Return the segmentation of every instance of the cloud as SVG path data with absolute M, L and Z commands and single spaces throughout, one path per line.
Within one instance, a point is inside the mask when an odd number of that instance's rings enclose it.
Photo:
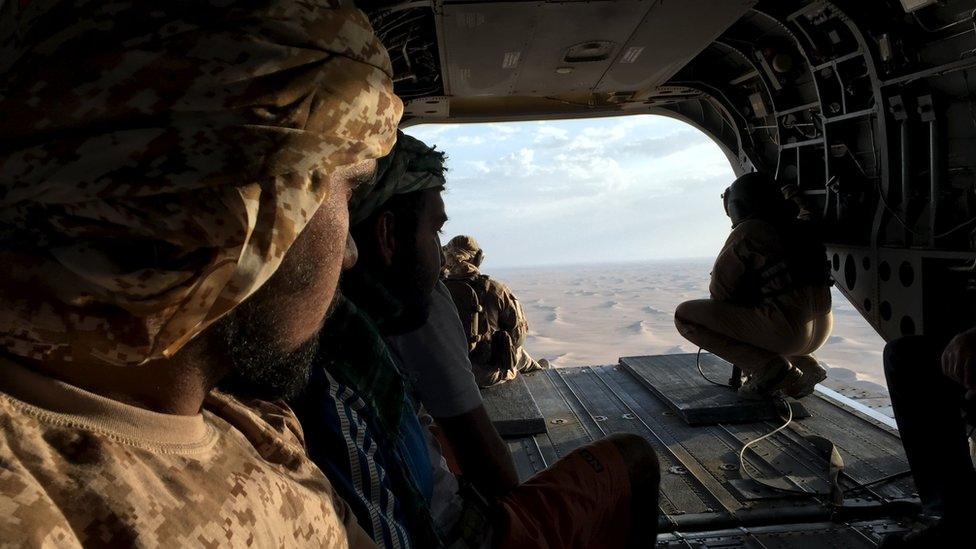
M 458 138 L 452 143 L 453 145 L 466 146 L 475 146 L 484 144 L 486 142 L 486 138 L 482 136 L 463 135 Z
M 497 165 L 503 168 L 513 168 L 517 171 L 511 173 L 520 173 L 526 175 L 531 175 L 538 172 L 538 168 L 533 162 L 535 158 L 535 150 L 528 148 L 522 148 L 499 159 Z
M 450 131 L 435 132 L 449 157 L 448 193 L 444 196 L 450 218 L 446 233 L 474 233 L 491 245 L 493 265 L 520 265 L 573 261 L 704 256 L 715 252 L 727 234 L 728 227 L 718 195 L 733 175 L 726 156 L 706 135 L 678 120 L 657 116 L 633 116 L 612 118 L 521 123 L 454 125 Z
M 470 166 L 473 171 L 479 174 L 487 174 L 491 171 L 488 166 L 487 162 L 479 160 L 473 161 L 468 161 L 468 165 Z
M 412 126 L 406 129 L 405 132 L 418 139 L 427 143 L 435 142 L 458 129 L 456 125 L 432 124 L 421 124 L 423 125 Z
M 565 143 L 569 141 L 569 133 L 568 129 L 548 125 L 544 125 L 536 129 L 533 142 L 545 146 L 556 146 Z
M 662 158 L 688 149 L 693 147 L 712 143 L 708 137 L 699 132 L 689 130 L 676 132 L 663 137 L 649 137 L 617 145 L 614 149 L 616 153 L 622 155 L 639 155 L 646 158 Z
M 495 135 L 500 136 L 505 136 L 506 139 L 511 137 L 521 132 L 520 128 L 515 126 L 504 124 L 488 124 L 489 129 L 494 132 Z

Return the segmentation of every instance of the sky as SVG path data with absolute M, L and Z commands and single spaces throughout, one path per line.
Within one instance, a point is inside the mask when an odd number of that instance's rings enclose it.
M 650 114 L 596 119 L 478 124 L 427 124 L 408 127 L 405 132 L 447 153 L 447 184 L 444 200 L 449 218 L 442 239 L 445 244 L 455 234 L 475 235 L 485 252 L 485 268 L 502 268 L 714 257 L 728 234 L 730 225 L 723 211 L 720 195 L 734 177 L 729 161 L 717 145 L 696 128 L 675 119 Z

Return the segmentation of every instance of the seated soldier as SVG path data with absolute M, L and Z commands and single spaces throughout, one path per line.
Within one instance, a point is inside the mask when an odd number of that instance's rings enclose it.
M 1 4 L 2 73 L 0 175 L 0 344 L 0 537 L 5 545 L 24 547 L 139 546 L 374 547 L 323 474 L 306 455 L 297 418 L 277 399 L 304 384 L 317 333 L 336 289 L 347 231 L 348 197 L 392 146 L 402 106 L 393 94 L 389 58 L 361 12 L 290 0 L 226 2 L 192 11 L 179 3 L 120 2 L 8 2 Z M 212 388 L 231 372 L 262 390 L 255 398 L 234 397 Z
M 655 539 L 659 473 L 656 458 L 648 443 L 638 436 L 621 433 L 572 452 L 545 471 L 522 484 L 480 495 L 473 487 L 454 488 L 459 483 L 444 467 L 438 444 L 430 440 L 428 465 L 436 470 L 411 472 L 412 478 L 431 477 L 434 483 L 429 508 L 444 542 L 460 541 L 467 546 L 522 547 L 645 547 Z M 370 317 L 387 339 L 422 328 L 434 303 L 433 292 L 441 268 L 439 232 L 446 219 L 441 193 L 444 178 L 429 175 L 443 172 L 435 167 L 443 162 L 443 155 L 402 134 L 390 160 L 381 163 L 385 168 L 368 194 L 357 200 L 352 219 L 360 221 L 351 229 L 360 253 L 358 264 L 345 275 L 342 286 L 346 296 Z M 410 398 L 391 389 L 406 390 L 407 383 L 390 381 L 390 377 L 373 375 L 374 367 L 364 363 L 366 382 L 355 387 L 366 408 L 361 413 L 375 416 L 388 400 L 404 402 Z M 436 394 L 436 387 L 418 388 L 418 395 Z M 394 497 L 417 501 L 411 494 L 394 493 Z M 432 378 L 417 378 L 421 384 Z
M 499 435 L 487 413 L 469 361 L 467 340 L 449 291 L 439 280 L 433 292 L 427 322 L 419 329 L 404 334 L 388 336 L 386 340 L 401 369 L 410 380 L 418 400 L 429 414 L 447 443 L 447 450 L 466 481 L 471 483 L 481 494 L 491 498 L 506 494 L 518 484 L 516 469 L 506 444 Z
M 308 386 L 293 405 L 307 433 L 310 455 L 330 477 L 340 494 L 350 505 L 361 525 L 380 547 L 433 547 L 456 541 L 463 536 L 456 526 L 461 508 L 454 497 L 458 487 L 439 458 L 432 465 L 429 445 L 435 443 L 429 431 L 422 424 L 410 390 L 378 330 L 390 331 L 389 325 L 407 325 L 409 330 L 425 321 L 421 318 L 408 316 L 410 312 L 426 312 L 427 306 L 405 308 L 406 321 L 373 302 L 385 303 L 385 290 L 379 289 L 376 296 L 369 292 L 359 296 L 361 307 L 342 297 L 322 331 L 319 354 Z M 443 188 L 443 160 L 414 138 L 398 132 L 398 142 L 393 151 L 377 163 L 378 194 L 395 190 L 386 182 L 392 177 L 415 185 L 405 196 L 408 201 L 425 188 Z M 351 220 L 355 224 L 361 221 L 375 196 L 371 193 L 357 197 Z M 355 265 L 357 252 L 354 239 L 349 238 L 347 267 Z M 487 533 L 483 531 L 463 533 L 468 540 Z M 383 198 L 394 205 L 401 199 L 385 194 Z M 403 278 L 413 280 L 409 272 Z
M 512 380 L 520 373 L 528 373 L 550 367 L 548 360 L 542 359 L 537 362 L 523 348 L 528 329 L 527 321 L 519 301 L 504 284 L 481 273 L 479 269 L 485 254 L 472 236 L 457 235 L 444 248 L 444 280 L 454 299 L 459 315 L 468 334 L 470 358 L 476 379 L 480 387 L 489 387 Z
M 888 535 L 880 546 L 886 549 L 944 547 L 956 546 L 969 535 L 969 522 L 976 514 L 976 476 L 970 454 L 968 440 L 976 426 L 976 350 L 976 327 L 958 335 L 945 346 L 945 341 L 929 336 L 909 336 L 892 341 L 884 349 L 885 374 L 897 424 L 920 498 L 927 513 L 941 518 L 916 532 Z
M 675 310 L 675 326 L 686 339 L 733 364 L 747 377 L 738 392 L 746 398 L 765 398 L 783 393 L 795 399 L 811 394 L 815 385 L 826 378 L 826 372 L 812 355 L 827 340 L 832 328 L 830 288 L 832 284 L 824 246 L 805 222 L 796 220 L 794 206 L 783 198 L 770 178 L 761 173 L 751 173 L 738 178 L 723 195 L 726 212 L 732 220 L 733 228 L 713 267 L 710 286 L 711 298 L 684 302 Z

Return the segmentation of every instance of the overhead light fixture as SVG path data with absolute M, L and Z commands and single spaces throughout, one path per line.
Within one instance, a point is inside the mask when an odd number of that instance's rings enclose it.
M 564 75 L 572 73 L 575 69 L 572 67 L 559 67 L 554 70 L 558 74 Z
M 903 7 L 907 14 L 935 4 L 937 3 L 937 0 L 900 0 Z
M 632 46 L 625 50 L 621 58 L 620 62 L 625 64 L 629 64 L 634 63 L 643 51 L 645 47 L 641 46 Z
M 615 42 L 604 40 L 592 40 L 594 41 L 583 42 L 569 47 L 566 52 L 563 59 L 564 63 L 577 63 L 601 61 L 606 60 L 613 51 L 616 46 Z
M 516 68 L 520 60 L 521 52 L 519 51 L 511 51 L 505 53 L 503 57 L 502 68 L 507 69 L 511 69 Z

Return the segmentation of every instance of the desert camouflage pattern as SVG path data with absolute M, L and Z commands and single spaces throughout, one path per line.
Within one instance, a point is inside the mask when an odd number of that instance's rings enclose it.
M 285 547 L 370 548 L 375 547 L 321 471 L 307 457 L 300 427 L 292 411 L 282 404 L 239 400 L 215 391 L 208 396 L 201 416 L 173 416 L 127 406 L 32 373 L 16 364 L 0 359 L 5 375 L 0 386 L 0 532 L 0 547 Z M 26 393 L 15 398 L 9 392 Z
M 473 263 L 482 250 L 476 239 L 467 235 L 456 235 L 442 248 L 444 261 L 443 268 L 447 276 L 458 278 L 467 278 L 479 275 L 479 266 Z
M 474 303 L 455 302 L 462 323 L 473 318 L 477 319 L 476 333 L 469 343 L 469 355 L 476 381 L 480 387 L 489 387 L 512 380 L 520 373 L 525 373 L 542 369 L 542 365 L 528 354 L 523 347 L 528 334 L 528 322 L 521 304 L 512 291 L 503 283 L 481 273 L 479 267 L 484 255 L 480 246 L 473 236 L 459 235 L 452 238 L 442 249 L 444 260 L 444 282 L 449 287 L 459 283 L 467 285 L 477 296 L 477 311 L 468 310 Z
M 398 131 L 396 144 L 390 153 L 378 161 L 376 178 L 373 185 L 366 187 L 351 200 L 350 209 L 350 224 L 355 225 L 364 220 L 394 196 L 445 186 L 445 154 L 415 138 Z
M 331 190 L 329 174 L 339 167 L 384 156 L 392 147 L 403 104 L 393 95 L 389 57 L 362 13 L 325 0 L 222 0 L 144 3 L 124 0 L 0 1 L 0 205 L 0 346 L 13 354 L 40 360 L 92 360 L 123 366 L 171 356 L 188 341 L 248 297 L 270 277 L 301 230 Z

